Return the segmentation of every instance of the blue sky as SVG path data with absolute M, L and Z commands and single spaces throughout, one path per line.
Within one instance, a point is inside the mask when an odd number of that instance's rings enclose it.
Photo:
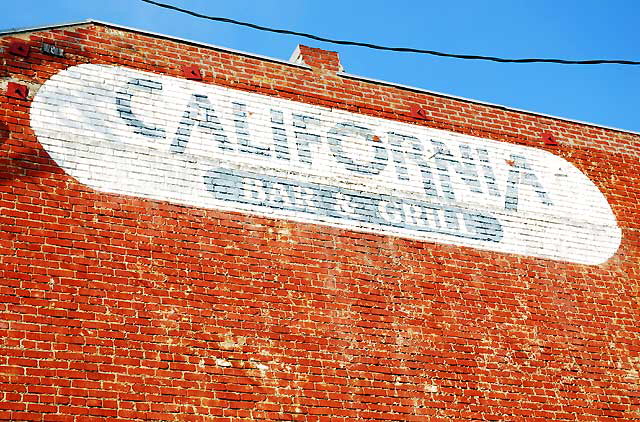
M 0 28 L 30 27 L 92 18 L 117 24 L 287 60 L 298 43 L 339 52 L 345 69 L 348 73 L 526 110 L 633 131 L 640 132 L 640 66 L 605 65 L 503 64 L 442 58 L 416 54 L 387 52 L 328 44 L 292 36 L 273 34 L 227 24 L 202 20 L 155 7 L 138 0 L 25 0 L 4 2 L 0 16 Z M 512 58 L 545 57 L 576 59 L 617 59 L 640 60 L 639 1 L 633 0 L 494 0 L 478 1 L 460 0 L 451 2 L 390 0 L 265 0 L 255 1 L 159 0 L 203 13 L 334 38 L 352 40 L 392 46 L 403 46 L 466 54 L 487 55 Z

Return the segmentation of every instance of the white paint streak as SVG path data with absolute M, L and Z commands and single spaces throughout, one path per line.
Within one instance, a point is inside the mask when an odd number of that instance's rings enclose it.
M 438 392 L 438 386 L 436 385 L 426 385 L 425 387 L 425 391 L 430 393 L 434 393 Z
M 215 361 L 218 366 L 223 367 L 231 367 L 233 366 L 231 362 L 217 357 Z

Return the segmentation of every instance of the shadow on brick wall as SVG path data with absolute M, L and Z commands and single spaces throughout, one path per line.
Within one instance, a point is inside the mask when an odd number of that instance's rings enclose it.
M 49 156 L 37 143 L 20 141 L 12 138 L 10 129 L 4 122 L 0 122 L 0 185 L 9 185 L 18 180 L 25 183 L 39 183 L 39 180 L 55 172 L 62 172 Z
M 8 140 L 10 132 L 6 124 L 2 122 L 0 122 L 0 147 Z

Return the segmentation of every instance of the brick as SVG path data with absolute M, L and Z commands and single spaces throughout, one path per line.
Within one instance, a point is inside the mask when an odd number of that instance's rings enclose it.
M 380 420 L 638 420 L 639 285 L 638 190 L 639 135 L 343 76 L 338 53 L 299 46 L 299 65 L 264 59 L 96 23 L 23 33 L 31 46 L 46 42 L 65 49 L 65 60 L 46 58 L 33 49 L 28 57 L 7 56 L 2 75 L 38 93 L 35 100 L 1 97 L 0 151 L 0 249 L 0 420 L 296 420 L 319 421 Z M 186 81 L 181 69 L 197 63 L 203 79 Z M 0 39 L 4 51 L 15 38 L 6 33 Z

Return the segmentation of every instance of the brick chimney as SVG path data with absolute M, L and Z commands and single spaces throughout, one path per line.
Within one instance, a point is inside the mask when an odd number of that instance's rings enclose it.
M 303 63 L 315 69 L 319 69 L 328 73 L 337 73 L 335 72 L 345 71 L 340 62 L 339 54 L 337 52 L 314 48 L 302 45 L 298 45 L 289 60 L 294 63 Z

